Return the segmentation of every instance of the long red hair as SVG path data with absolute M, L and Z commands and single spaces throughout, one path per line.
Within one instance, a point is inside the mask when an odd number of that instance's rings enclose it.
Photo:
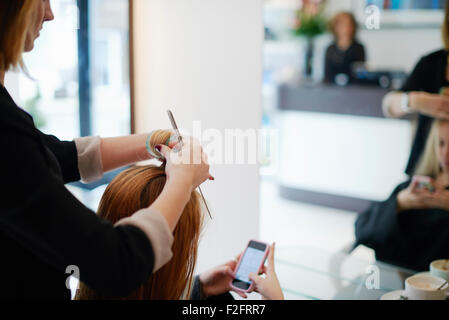
M 174 242 L 172 247 L 173 257 L 167 264 L 155 273 L 140 287 L 129 295 L 125 300 L 178 300 L 184 297 L 188 298 L 193 280 L 199 241 L 203 220 L 200 198 L 198 193 L 194 190 L 174 231 Z M 98 215 L 102 218 L 114 223 L 133 214 L 143 208 L 149 207 L 161 193 L 166 183 L 166 176 L 164 167 L 150 166 L 136 166 L 119 174 L 109 185 L 104 193 L 99 206 Z M 76 296 L 76 300 L 95 300 L 108 298 L 89 288 L 81 282 Z M 164 144 L 170 136 L 170 131 L 160 131 L 155 133 L 149 144 L 153 147 L 158 144 Z

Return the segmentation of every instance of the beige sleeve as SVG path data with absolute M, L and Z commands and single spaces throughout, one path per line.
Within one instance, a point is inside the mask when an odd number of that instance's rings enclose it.
M 74 141 L 76 145 L 78 156 L 78 167 L 80 174 L 82 182 L 89 183 L 98 180 L 102 178 L 104 174 L 103 170 L 103 166 L 101 156 L 101 137 L 86 137 L 84 138 L 75 139 Z
M 149 208 L 138 211 L 130 217 L 121 220 L 114 226 L 132 225 L 142 230 L 146 235 L 150 241 L 153 248 L 155 259 L 153 273 L 157 271 L 167 263 L 169 262 L 172 257 L 172 247 L 174 239 L 171 231 L 165 218 L 161 214 Z

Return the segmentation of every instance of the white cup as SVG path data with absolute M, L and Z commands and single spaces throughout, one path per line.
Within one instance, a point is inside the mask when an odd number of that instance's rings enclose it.
M 433 276 L 441 278 L 446 280 L 449 281 L 449 260 L 436 260 L 431 263 L 430 268 L 430 272 Z
M 446 300 L 449 296 L 448 287 L 449 289 L 449 285 L 447 282 L 443 288 L 437 289 L 442 286 L 445 280 L 440 278 L 428 275 L 415 275 L 417 276 L 412 276 L 406 279 L 405 283 L 405 287 L 404 296 L 411 300 Z

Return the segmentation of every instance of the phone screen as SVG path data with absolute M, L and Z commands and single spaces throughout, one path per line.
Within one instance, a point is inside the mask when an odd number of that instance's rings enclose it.
M 246 290 L 250 287 L 251 283 L 249 276 L 250 273 L 255 273 L 257 274 L 262 263 L 264 258 L 267 245 L 255 241 L 251 241 L 245 252 L 240 264 L 236 272 L 235 278 L 233 282 L 233 285 L 241 289 Z

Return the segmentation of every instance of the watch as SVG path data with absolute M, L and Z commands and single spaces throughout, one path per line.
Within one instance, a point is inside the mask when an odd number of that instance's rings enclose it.
M 401 101 L 401 110 L 407 114 L 409 114 L 413 112 L 410 107 L 409 102 L 409 95 L 408 93 L 404 93 L 402 96 Z

